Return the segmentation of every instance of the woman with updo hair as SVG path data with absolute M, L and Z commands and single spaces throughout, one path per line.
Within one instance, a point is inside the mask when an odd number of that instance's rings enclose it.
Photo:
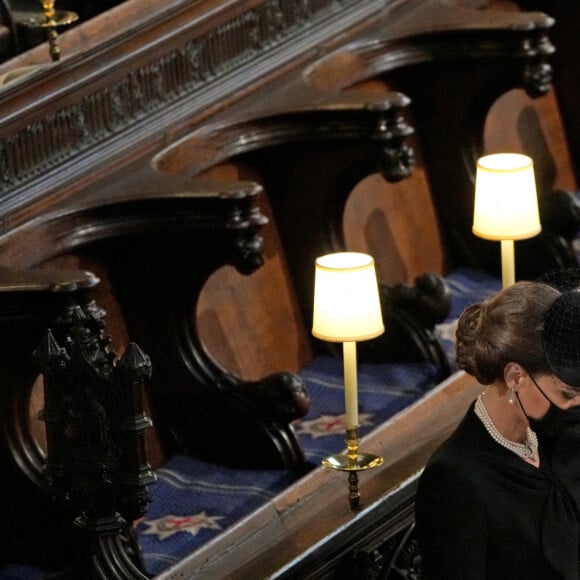
M 467 307 L 459 319 L 456 334 L 456 360 L 458 367 L 475 377 L 483 388 L 455 431 L 432 456 L 420 477 L 415 506 L 416 528 L 425 580 L 579 580 L 580 501 L 580 291 L 561 291 L 548 283 L 519 282 L 499 292 L 487 301 Z

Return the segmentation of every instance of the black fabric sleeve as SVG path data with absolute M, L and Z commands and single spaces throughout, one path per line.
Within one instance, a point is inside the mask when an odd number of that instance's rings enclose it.
M 425 580 L 478 580 L 486 578 L 487 526 L 484 504 L 478 499 L 479 491 L 477 484 L 461 476 L 458 471 L 446 466 L 435 464 L 427 467 L 420 480 L 415 504 L 416 529 Z

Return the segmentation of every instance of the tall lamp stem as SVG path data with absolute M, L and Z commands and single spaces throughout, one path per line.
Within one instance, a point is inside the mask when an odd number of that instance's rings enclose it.
M 503 288 L 507 288 L 515 283 L 515 269 L 514 246 L 514 241 L 510 239 L 508 240 L 501 240 L 501 250 L 502 272 L 502 284 Z
M 345 396 L 345 426 L 347 430 L 358 427 L 358 395 L 357 372 L 357 361 L 356 342 L 344 342 L 343 345 Z

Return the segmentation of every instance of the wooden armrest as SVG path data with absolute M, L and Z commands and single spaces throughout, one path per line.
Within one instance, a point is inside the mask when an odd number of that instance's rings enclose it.
M 20 270 L 3 266 L 0 266 L 0 295 L 18 293 L 39 293 L 43 292 L 56 293 L 68 293 L 80 290 L 94 288 L 100 280 L 93 273 L 79 270 L 60 270 L 56 269 L 46 270 L 38 269 L 34 270 Z

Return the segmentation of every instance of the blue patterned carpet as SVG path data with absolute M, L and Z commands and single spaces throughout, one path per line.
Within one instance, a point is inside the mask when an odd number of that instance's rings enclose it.
M 137 530 L 147 572 L 151 575 L 157 574 L 178 561 L 272 498 L 296 480 L 296 475 L 283 471 L 236 470 L 197 461 L 188 457 L 174 457 L 161 469 L 157 471 L 158 481 L 152 488 L 154 499 L 144 520 L 138 524 Z
M 36 568 L 28 566 L 15 564 L 11 564 L 6 566 L 0 570 L 0 578 L 3 580 L 40 580 L 46 577 L 46 573 Z

